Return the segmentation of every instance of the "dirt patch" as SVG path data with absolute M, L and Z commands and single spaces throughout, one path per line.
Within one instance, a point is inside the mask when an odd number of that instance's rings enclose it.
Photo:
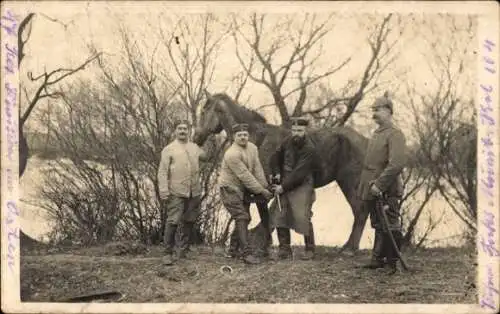
M 138 253 L 123 253 L 122 246 L 108 246 L 80 249 L 71 248 L 34 255 L 23 254 L 21 261 L 21 289 L 23 301 L 40 302 L 56 301 L 95 291 L 118 291 L 125 295 L 121 302 L 174 302 L 313 303 L 475 303 L 475 257 L 471 251 L 466 251 L 462 248 L 430 249 L 404 253 L 408 262 L 416 272 L 410 274 L 402 272 L 390 277 L 379 271 L 373 271 L 356 268 L 369 260 L 369 251 L 362 251 L 355 257 L 339 256 L 337 248 L 318 247 L 316 260 L 304 262 L 298 258 L 302 252 L 303 247 L 294 247 L 295 261 L 277 261 L 269 260 L 260 265 L 250 266 L 224 257 L 222 248 L 197 247 L 191 258 L 169 267 L 161 265 L 162 247 L 141 248 Z M 232 266 L 233 273 L 220 272 L 223 265 Z M 119 254 L 110 254 L 110 247 L 118 247 Z

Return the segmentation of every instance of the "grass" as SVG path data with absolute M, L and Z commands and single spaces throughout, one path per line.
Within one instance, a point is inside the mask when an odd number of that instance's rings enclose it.
M 54 302 L 82 294 L 103 290 L 116 290 L 125 295 L 121 302 L 152 302 L 279 303 L 475 303 L 475 255 L 470 249 L 456 248 L 425 249 L 403 253 L 415 273 L 401 272 L 393 276 L 387 276 L 380 271 L 365 270 L 355 267 L 368 262 L 370 252 L 365 250 L 353 257 L 340 256 L 336 247 L 318 247 L 316 260 L 304 262 L 298 258 L 303 248 L 294 247 L 296 259 L 292 261 L 267 261 L 262 264 L 250 266 L 224 257 L 222 248 L 197 247 L 191 259 L 185 260 L 172 266 L 161 266 L 162 247 L 135 247 L 134 252 L 125 252 L 126 244 L 111 244 L 98 247 L 85 248 L 33 249 L 24 252 L 21 258 L 21 293 L 23 301 L 38 302 Z M 231 265 L 233 273 L 221 273 L 220 268 L 224 265 Z

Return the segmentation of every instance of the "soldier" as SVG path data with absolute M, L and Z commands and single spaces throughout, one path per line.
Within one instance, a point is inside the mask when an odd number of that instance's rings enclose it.
M 163 203 L 162 206 L 166 211 L 166 220 L 164 232 L 164 242 L 166 254 L 163 259 L 163 264 L 168 265 L 173 265 L 172 255 L 175 246 L 176 234 L 177 229 L 180 224 L 180 229 L 179 258 L 185 258 L 189 250 L 190 236 L 192 232 L 194 224 L 199 214 L 201 188 L 200 181 L 199 160 L 206 161 L 208 157 L 206 153 L 197 145 L 189 141 L 190 123 L 186 120 L 177 120 L 174 124 L 176 139 L 162 150 L 158 173 L 158 182 L 160 197 Z
M 369 142 L 366 154 L 358 191 L 363 202 L 364 209 L 370 212 L 371 227 L 375 229 L 375 237 L 371 262 L 363 267 L 371 269 L 384 268 L 384 257 L 387 257 L 388 274 L 394 274 L 397 270 L 397 254 L 387 233 L 391 231 L 399 250 L 402 238 L 400 216 L 400 201 L 403 191 L 401 175 L 405 163 L 406 139 L 401 130 L 394 126 L 392 121 L 393 105 L 386 92 L 383 97 L 378 98 L 372 106 L 373 118 L 378 126 Z M 382 194 L 386 194 L 390 209 L 386 211 L 389 222 L 389 230 L 385 230 L 380 211 L 382 206 L 381 199 Z
M 279 245 L 278 259 L 287 259 L 292 257 L 292 253 L 290 245 L 290 228 L 294 229 L 296 232 L 304 235 L 305 249 L 303 259 L 307 260 L 314 258 L 315 244 L 313 225 L 311 221 L 312 215 L 312 206 L 315 200 L 314 181 L 314 165 L 317 160 L 315 157 L 315 147 L 308 137 L 306 133 L 309 122 L 306 118 L 292 118 L 292 136 L 285 139 L 277 149 L 271 158 L 270 165 L 272 175 L 276 180 L 282 182 L 274 186 L 273 190 L 280 198 L 281 210 L 275 211 L 273 217 L 273 223 L 277 230 Z
M 267 188 L 268 184 L 259 157 L 259 153 L 255 144 L 249 142 L 249 133 L 247 124 L 237 124 L 232 127 L 234 138 L 234 142 L 227 150 L 224 155 L 220 173 L 219 182 L 222 203 L 235 222 L 235 228 L 232 234 L 230 244 L 230 254 L 237 258 L 238 253 L 238 248 L 242 250 L 242 257 L 244 261 L 249 264 L 255 264 L 260 263 L 260 260 L 252 254 L 249 244 L 248 233 L 248 225 L 251 219 L 249 208 L 250 206 L 250 194 L 270 199 L 274 196 Z

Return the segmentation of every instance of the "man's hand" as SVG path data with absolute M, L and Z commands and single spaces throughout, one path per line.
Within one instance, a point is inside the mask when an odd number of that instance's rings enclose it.
M 377 197 L 380 197 L 382 195 L 382 191 L 373 183 L 372 182 L 370 189 L 371 194 Z
M 274 193 L 274 194 L 278 194 L 278 195 L 283 193 L 284 191 L 283 192 L 283 187 L 280 185 L 274 185 L 273 184 L 272 189 Z
M 281 182 L 281 175 L 280 174 L 276 174 L 274 177 L 274 182 L 279 182 L 277 183 Z
M 266 189 L 262 194 L 267 200 L 272 199 L 274 196 L 270 191 Z
M 276 174 L 278 175 L 269 175 L 269 180 L 268 180 L 271 185 L 275 185 L 280 183 L 281 178 L 280 174 Z

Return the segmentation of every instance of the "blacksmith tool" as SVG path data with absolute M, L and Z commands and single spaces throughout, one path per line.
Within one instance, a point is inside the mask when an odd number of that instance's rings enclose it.
M 278 177 L 269 176 L 271 177 L 271 185 L 274 186 L 279 185 L 280 183 L 280 178 Z M 276 193 L 275 189 L 274 192 L 274 194 L 278 204 L 278 208 L 280 212 L 282 212 L 282 208 L 280 200 L 280 195 Z

